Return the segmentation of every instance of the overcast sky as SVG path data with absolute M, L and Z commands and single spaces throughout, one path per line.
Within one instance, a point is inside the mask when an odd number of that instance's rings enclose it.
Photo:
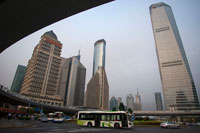
M 12 46 L 7 49 L 0 54 L 0 83 L 10 88 L 18 64 L 24 65 L 26 66 L 32 55 L 33 50 L 40 40 L 40 37 L 47 31 L 53 30 L 63 45 L 61 56 L 66 58 L 77 55 L 80 48 L 81 50 L 81 63 L 87 68 L 86 81 L 86 86 L 92 75 L 94 42 L 100 39 L 105 39 L 107 43 L 106 46 L 106 69 L 110 90 L 110 99 L 112 96 L 121 97 L 125 103 L 126 96 L 131 93 L 135 96 L 138 88 L 141 97 L 143 110 L 155 110 L 155 101 L 154 92 L 162 92 L 160 77 L 155 49 L 155 45 L 149 11 L 149 6 L 160 1 L 156 0 L 118 0 L 101 6 L 82 12 L 46 27 L 32 34 L 17 42 Z M 200 93 L 200 7 L 199 9 L 200 0 L 162 0 L 167 4 L 171 6 L 175 17 L 176 21 L 183 43 L 197 89 L 198 93 Z

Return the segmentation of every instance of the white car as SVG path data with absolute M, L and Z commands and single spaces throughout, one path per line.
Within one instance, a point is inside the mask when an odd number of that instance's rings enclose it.
M 65 120 L 62 118 L 55 118 L 54 117 L 53 122 L 57 123 L 61 123 Z
M 180 124 L 175 123 L 171 122 L 162 122 L 160 125 L 160 127 L 165 128 L 180 128 Z
M 46 117 L 42 117 L 41 120 L 41 122 L 48 122 L 48 118 Z

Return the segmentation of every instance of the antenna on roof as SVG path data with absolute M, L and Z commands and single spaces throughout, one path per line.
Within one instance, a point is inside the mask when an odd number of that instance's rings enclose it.
M 78 58 L 80 62 L 80 55 L 81 47 L 78 52 Z

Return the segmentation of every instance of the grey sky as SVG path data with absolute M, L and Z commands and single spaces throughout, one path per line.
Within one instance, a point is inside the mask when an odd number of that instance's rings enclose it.
M 0 59 L 1 63 L 0 68 L 0 84 L 10 87 L 18 64 L 26 65 L 32 54 L 34 48 L 40 40 L 40 38 L 46 31 L 53 30 L 63 45 L 62 52 L 62 57 L 66 58 L 77 55 L 80 48 L 81 48 L 81 61 L 87 69 L 86 85 L 92 76 L 94 42 L 103 38 L 107 41 L 106 50 L 106 71 L 110 88 L 110 97 L 114 96 L 118 97 L 121 96 L 124 103 L 127 94 L 131 93 L 135 96 L 138 87 L 141 97 L 143 110 L 155 110 L 155 101 L 154 92 L 162 92 L 161 84 L 158 66 L 152 29 L 149 11 L 149 6 L 160 1 L 156 0 L 118 0 L 86 11 L 85 11 L 46 27 L 30 35 L 19 41 L 0 54 Z M 171 6 L 176 20 L 190 66 L 198 93 L 200 93 L 200 60 L 199 62 L 200 54 L 200 7 L 199 9 L 200 1 L 198 0 L 162 0 L 167 4 Z

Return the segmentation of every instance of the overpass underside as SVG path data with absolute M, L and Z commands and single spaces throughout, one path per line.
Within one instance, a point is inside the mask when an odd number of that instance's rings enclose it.
M 1 18 L 0 27 L 0 35 L 1 37 L 0 42 L 1 46 L 0 49 L 0 53 L 7 48 L 16 42 L 32 33 L 58 21 L 73 15 L 89 9 L 100 5 L 101 5 L 114 0 L 0 0 L 0 14 Z

